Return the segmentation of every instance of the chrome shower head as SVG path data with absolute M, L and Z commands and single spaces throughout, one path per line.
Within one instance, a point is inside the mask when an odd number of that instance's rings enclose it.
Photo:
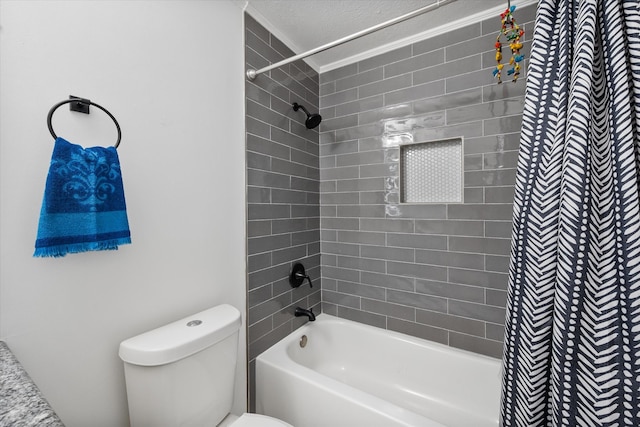
M 295 101 L 292 105 L 294 111 L 299 111 L 297 110 L 302 109 L 307 116 L 305 123 L 307 129 L 312 129 L 318 126 L 322 122 L 322 117 L 318 114 L 313 114 L 309 113 L 307 109 L 303 106 L 298 104 Z

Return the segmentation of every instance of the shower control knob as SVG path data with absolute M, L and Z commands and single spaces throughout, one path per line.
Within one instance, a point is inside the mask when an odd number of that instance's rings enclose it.
M 292 287 L 296 288 L 302 285 L 305 279 L 306 279 L 311 287 L 313 287 L 310 277 L 306 274 L 305 269 L 302 263 L 295 263 L 293 267 L 289 277 L 289 281 Z

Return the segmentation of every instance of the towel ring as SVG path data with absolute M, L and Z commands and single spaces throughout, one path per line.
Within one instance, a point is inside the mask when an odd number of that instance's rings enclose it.
M 57 139 L 57 135 L 54 132 L 51 119 L 56 109 L 63 105 L 74 102 L 81 104 L 86 105 L 87 107 L 86 113 L 88 113 L 88 106 L 90 105 L 94 106 L 106 113 L 113 121 L 117 129 L 118 136 L 114 148 L 116 148 L 119 146 L 121 139 L 121 129 L 115 117 L 107 110 L 103 107 L 89 100 L 80 98 L 72 98 L 67 100 L 62 101 L 54 105 L 49 111 L 47 118 L 47 122 L 50 133 L 54 139 Z

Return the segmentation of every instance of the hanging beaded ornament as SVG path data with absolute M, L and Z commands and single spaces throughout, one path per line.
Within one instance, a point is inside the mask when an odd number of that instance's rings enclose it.
M 519 52 L 523 45 L 519 40 L 524 34 L 524 30 L 520 29 L 512 15 L 516 8 L 515 5 L 507 8 L 504 12 L 500 14 L 501 20 L 501 28 L 498 34 L 495 45 L 496 51 L 495 59 L 496 58 L 497 65 L 492 74 L 497 78 L 498 84 L 502 83 L 501 76 L 504 65 L 501 63 L 502 59 L 502 44 L 500 40 L 501 36 L 504 35 L 508 43 L 512 53 L 509 64 L 513 67 L 507 71 L 507 75 L 513 75 L 513 82 L 516 82 L 520 73 L 520 62 L 524 59 L 524 55 Z

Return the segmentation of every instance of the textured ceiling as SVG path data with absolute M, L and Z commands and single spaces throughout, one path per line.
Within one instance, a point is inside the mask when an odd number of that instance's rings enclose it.
M 436 2 L 437 0 L 245 0 L 240 3 L 247 3 L 247 11 L 296 52 L 300 53 L 317 47 Z M 507 5 L 506 0 L 453 0 L 432 11 L 358 39 L 307 58 L 308 62 L 317 69 L 323 71 L 333 68 L 349 58 L 382 46 L 405 39 L 474 14 L 480 13 Z

